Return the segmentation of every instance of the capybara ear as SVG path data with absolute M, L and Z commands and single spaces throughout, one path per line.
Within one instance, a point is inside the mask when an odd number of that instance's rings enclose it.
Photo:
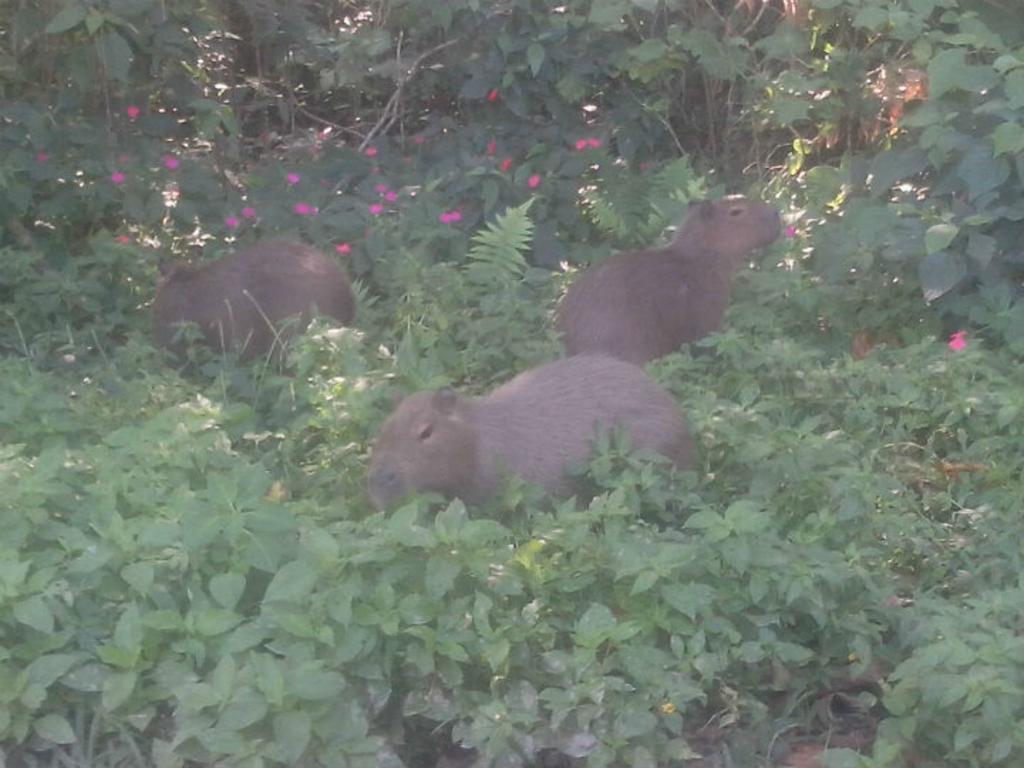
M 455 407 L 458 396 L 454 390 L 448 387 L 445 387 L 435 392 L 432 401 L 434 408 L 439 412 L 445 415 L 451 414 Z

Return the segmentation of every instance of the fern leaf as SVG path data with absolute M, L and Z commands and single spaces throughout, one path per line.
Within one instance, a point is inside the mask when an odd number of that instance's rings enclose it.
M 469 261 L 466 267 L 467 277 L 475 282 L 504 282 L 521 279 L 528 266 L 523 254 L 529 250 L 534 230 L 534 225 L 528 214 L 532 199 L 520 206 L 508 209 L 472 238 L 472 246 L 468 253 Z

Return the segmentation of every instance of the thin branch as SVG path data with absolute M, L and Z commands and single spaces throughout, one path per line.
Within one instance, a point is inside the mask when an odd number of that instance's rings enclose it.
M 429 49 L 418 56 L 404 73 L 400 61 L 402 39 L 400 35 L 397 51 L 398 67 L 397 84 L 395 89 L 385 106 L 378 121 L 369 131 L 359 147 L 361 153 L 378 134 L 385 132 L 393 125 L 401 113 L 400 107 L 402 94 L 405 86 L 417 72 L 425 59 L 459 42 L 458 38 L 442 43 Z
M 365 139 L 365 134 L 357 130 L 344 126 L 323 118 L 311 112 L 307 109 L 299 105 L 295 105 L 296 112 L 315 122 L 333 129 L 350 134 L 361 139 Z
M 632 98 L 646 111 L 653 115 L 657 120 L 663 124 L 675 144 L 680 156 L 684 156 L 687 154 L 678 136 L 673 128 L 667 118 L 641 100 L 632 89 L 627 87 L 627 91 Z

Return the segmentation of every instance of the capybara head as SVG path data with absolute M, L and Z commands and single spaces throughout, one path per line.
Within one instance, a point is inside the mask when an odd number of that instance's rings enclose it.
M 731 261 L 739 260 L 755 249 L 766 246 L 777 239 L 781 230 L 781 218 L 778 209 L 765 203 L 740 196 L 730 196 L 718 200 L 697 202 L 690 206 L 676 236 L 676 241 L 688 249 L 704 249 L 714 253 L 717 257 Z
M 414 491 L 432 491 L 451 496 L 465 495 L 470 488 L 476 473 L 477 432 L 468 405 L 453 390 L 446 388 L 433 392 L 420 392 L 405 398 L 385 421 L 374 446 L 368 476 L 368 489 L 372 502 L 380 509 L 390 507 Z

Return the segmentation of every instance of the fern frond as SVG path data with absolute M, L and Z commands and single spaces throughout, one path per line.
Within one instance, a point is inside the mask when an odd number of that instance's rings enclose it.
M 469 279 L 477 283 L 518 281 L 523 277 L 528 265 L 523 254 L 529 250 L 534 230 L 534 225 L 528 214 L 532 199 L 520 206 L 508 209 L 472 237 L 472 246 L 468 253 L 469 260 L 465 268 Z

